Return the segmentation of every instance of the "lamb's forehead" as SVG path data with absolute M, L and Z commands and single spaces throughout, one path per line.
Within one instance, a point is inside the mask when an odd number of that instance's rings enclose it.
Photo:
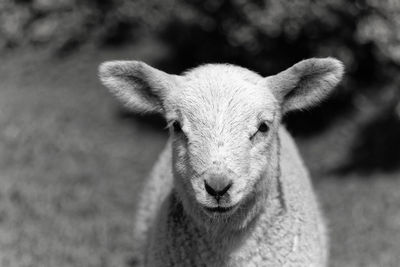
M 257 84 L 263 77 L 256 73 L 250 70 L 239 66 L 228 64 L 206 64 L 192 69 L 184 73 L 184 76 L 189 79 L 206 79 L 211 80 L 217 78 L 217 79 L 222 78 L 234 78 L 241 79 L 253 84 Z
M 256 73 L 244 68 L 232 65 L 220 64 L 207 64 L 191 70 L 184 74 L 185 84 L 174 97 L 176 101 L 175 106 L 183 113 L 187 112 L 191 113 L 196 112 L 190 116 L 194 117 L 199 116 L 205 116 L 210 113 L 214 118 L 216 114 L 224 114 L 227 116 L 239 116 L 243 118 L 248 117 L 260 112 L 271 113 L 276 106 L 276 101 L 272 94 L 267 88 L 264 88 L 259 84 L 263 77 Z

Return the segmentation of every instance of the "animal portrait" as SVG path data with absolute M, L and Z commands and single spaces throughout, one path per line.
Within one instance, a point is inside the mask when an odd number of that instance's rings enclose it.
M 314 106 L 328 96 L 343 76 L 344 68 L 341 62 L 332 58 L 313 58 L 304 60 L 273 76 L 263 77 L 245 68 L 227 64 L 206 64 L 178 75 L 171 75 L 138 61 L 112 61 L 103 63 L 99 68 L 99 76 L 103 84 L 128 108 L 140 113 L 159 113 L 166 119 L 171 137 L 150 175 L 139 206 L 137 226 L 137 242 L 142 244 L 143 261 L 146 266 L 289 266 L 326 266 L 328 251 L 328 239 L 323 219 L 306 170 L 293 141 L 280 122 L 285 113 Z
M 241 0 L 0 0 L 0 267 L 198 267 L 398 267 L 400 262 L 400 0 L 321 0 L 317 1 Z

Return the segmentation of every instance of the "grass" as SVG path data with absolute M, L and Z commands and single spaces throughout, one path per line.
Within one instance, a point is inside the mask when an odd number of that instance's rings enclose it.
M 104 60 L 134 58 L 152 62 L 160 56 L 156 51 L 163 51 L 153 43 L 113 50 L 83 49 L 70 56 L 60 59 L 51 58 L 45 51 L 17 51 L 3 56 L 0 68 L 0 176 L 0 266 L 128 266 L 133 246 L 131 239 L 132 221 L 135 215 L 135 201 L 142 182 L 166 140 L 166 134 L 161 128 L 142 120 L 125 119 L 118 115 L 118 105 L 97 81 L 97 65 Z M 352 120 L 348 120 L 312 139 L 298 140 L 300 148 L 314 177 L 316 188 L 330 224 L 332 245 L 332 266 L 397 266 L 400 261 L 400 186 L 399 173 L 384 174 L 378 173 L 365 177 L 354 175 L 339 177 L 329 174 L 325 171 L 342 160 L 351 135 Z

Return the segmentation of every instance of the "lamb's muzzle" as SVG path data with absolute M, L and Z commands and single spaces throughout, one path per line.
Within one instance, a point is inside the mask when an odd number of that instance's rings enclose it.
M 217 202 L 226 194 L 231 187 L 233 183 L 229 178 L 223 175 L 215 174 L 210 174 L 207 179 L 204 180 L 205 189 L 207 192 L 209 194 L 215 198 Z

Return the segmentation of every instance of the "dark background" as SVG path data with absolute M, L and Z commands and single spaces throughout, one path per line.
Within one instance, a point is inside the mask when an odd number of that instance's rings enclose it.
M 398 266 L 400 261 L 400 102 L 399 76 L 400 56 L 400 2 L 395 0 L 370 0 L 356 1 L 334 0 L 313 1 L 179 0 L 103 0 L 84 1 L 70 0 L 1 0 L 0 8 L 0 266 L 130 266 L 133 245 L 131 235 L 137 194 L 144 179 L 167 137 L 164 120 L 157 117 L 140 117 L 120 108 L 97 80 L 97 66 L 101 61 L 117 59 L 139 59 L 170 73 L 177 73 L 206 62 L 227 62 L 247 67 L 264 75 L 274 74 L 305 58 L 333 56 L 343 61 L 346 67 L 346 76 L 333 95 L 319 107 L 287 116 L 284 122 L 296 138 L 310 172 L 330 226 L 332 266 Z

